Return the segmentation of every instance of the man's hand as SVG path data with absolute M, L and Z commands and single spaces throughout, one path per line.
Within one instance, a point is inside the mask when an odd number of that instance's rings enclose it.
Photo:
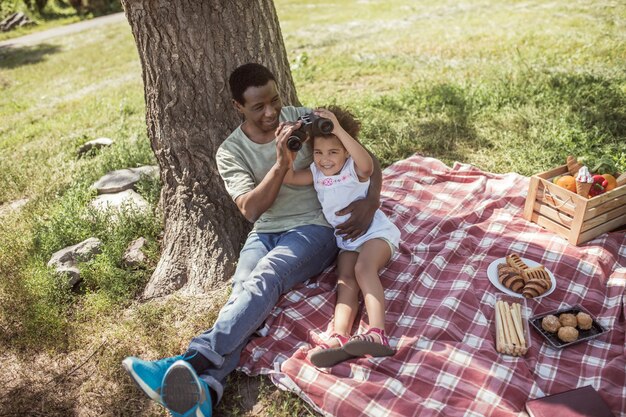
M 336 212 L 337 215 L 351 215 L 344 223 L 337 225 L 336 229 L 338 234 L 342 236 L 345 239 L 353 240 L 364 234 L 368 229 L 373 219 L 374 215 L 380 204 L 378 199 L 365 198 L 360 200 L 356 200 L 340 211 Z
M 367 196 L 363 199 L 354 201 L 346 207 L 335 214 L 340 215 L 351 215 L 346 221 L 336 227 L 337 233 L 345 239 L 353 240 L 363 235 L 368 229 L 374 217 L 375 212 L 380 206 L 380 193 L 382 185 L 382 172 L 378 160 L 370 153 L 374 165 L 374 169 L 371 177 Z
M 291 168 L 296 157 L 297 152 L 291 151 L 287 146 L 288 139 L 296 129 L 300 128 L 301 122 L 281 122 L 276 130 L 277 165 L 280 167 L 287 167 L 287 169 Z

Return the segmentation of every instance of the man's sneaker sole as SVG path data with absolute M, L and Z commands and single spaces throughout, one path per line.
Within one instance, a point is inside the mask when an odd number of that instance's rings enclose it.
M 202 412 L 199 405 L 206 400 L 205 395 L 200 381 L 190 364 L 186 361 L 180 360 L 173 364 L 165 374 L 162 387 L 162 396 L 165 407 L 169 410 L 182 416 L 209 417 Z
M 133 358 L 127 356 L 122 362 L 122 366 L 130 376 L 134 383 L 151 399 L 155 401 L 160 404 L 163 404 L 163 402 L 160 394 L 155 391 L 142 380 L 134 370 L 132 365 L 133 363 Z

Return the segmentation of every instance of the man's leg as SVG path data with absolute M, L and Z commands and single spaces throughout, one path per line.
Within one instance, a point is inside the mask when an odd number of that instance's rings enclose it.
M 123 360 L 122 365 L 140 389 L 151 399 L 163 405 L 162 390 L 162 383 L 165 373 L 177 360 L 184 359 L 195 366 L 197 362 L 211 364 L 204 356 L 191 352 L 187 352 L 186 354 L 154 361 L 149 361 L 134 357 L 128 357 Z M 233 278 L 234 282 L 241 281 L 236 277 L 248 277 L 259 261 L 262 258 L 267 254 L 269 250 L 256 233 L 251 233 L 248 237 L 241 251 L 236 271 Z
M 196 369 L 202 378 L 217 394 L 218 401 L 223 391 L 223 382 L 226 376 L 232 372 L 238 364 L 239 356 L 249 337 L 260 327 L 276 304 L 280 296 L 296 285 L 318 274 L 331 264 L 336 256 L 337 250 L 333 229 L 329 227 L 306 225 L 278 234 L 262 234 L 260 239 L 271 250 L 262 258 L 247 276 L 237 273 L 233 283 L 233 291 L 227 303 L 222 309 L 213 327 L 208 331 L 192 340 L 189 349 L 199 353 L 211 362 L 211 366 L 205 370 Z

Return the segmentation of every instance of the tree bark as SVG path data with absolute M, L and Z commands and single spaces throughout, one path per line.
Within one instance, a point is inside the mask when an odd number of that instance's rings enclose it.
M 138 48 L 142 69 L 146 106 L 146 116 L 148 135 L 160 167 L 162 186 L 161 197 L 164 219 L 164 233 L 161 258 L 143 294 L 144 298 L 166 295 L 177 290 L 192 293 L 201 293 L 230 278 L 234 272 L 239 251 L 250 227 L 226 192 L 216 167 L 215 154 L 219 145 L 242 120 L 233 108 L 227 78 L 235 67 L 248 62 L 262 63 L 275 73 L 283 101 L 297 104 L 297 98 L 273 0 L 121 0 Z

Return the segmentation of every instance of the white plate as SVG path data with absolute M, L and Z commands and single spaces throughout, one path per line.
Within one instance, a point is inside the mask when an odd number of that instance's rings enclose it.
M 501 263 L 506 263 L 506 258 L 502 257 L 495 260 L 488 266 L 487 273 L 489 279 L 492 284 L 501 291 L 507 294 L 515 297 L 524 298 L 522 294 L 517 293 L 505 287 L 499 282 L 497 266 Z M 551 282 L 551 288 L 547 291 L 541 295 L 533 298 L 539 298 L 544 297 L 552 293 L 556 286 L 556 282 L 554 277 L 552 273 L 548 269 L 544 267 L 548 274 L 550 278 Z M 541 266 L 541 264 L 537 262 L 525 258 L 521 258 L 525 264 L 531 267 Z

